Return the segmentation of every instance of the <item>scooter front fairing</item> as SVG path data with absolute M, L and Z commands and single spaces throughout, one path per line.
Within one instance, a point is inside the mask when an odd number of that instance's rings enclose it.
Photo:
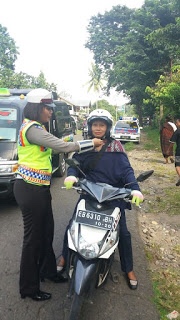
M 120 210 L 118 207 L 112 208 L 105 208 L 96 201 L 89 202 L 83 199 L 78 203 L 76 215 L 73 219 L 70 227 L 68 231 L 68 244 L 69 248 L 81 255 L 85 260 L 94 259 L 98 257 L 107 259 L 114 251 L 117 246 L 118 242 L 118 224 L 120 217 Z M 95 202 L 97 207 L 95 212 Z
M 99 203 L 101 203 L 105 201 L 110 201 L 116 199 L 124 199 L 130 195 L 131 193 L 131 189 L 123 188 L 119 188 L 113 187 L 110 185 L 103 183 L 95 183 L 85 179 L 84 179 L 80 181 L 80 184 L 81 188 L 93 197 L 97 199 Z

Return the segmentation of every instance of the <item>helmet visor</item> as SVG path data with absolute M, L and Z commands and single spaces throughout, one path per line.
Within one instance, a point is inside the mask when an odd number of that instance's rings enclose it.
M 49 98 L 45 99 L 47 98 L 43 99 L 41 99 L 41 103 L 45 105 L 46 106 L 51 107 L 49 108 L 54 108 L 55 106 L 55 104 L 54 104 L 52 99 L 47 99 Z

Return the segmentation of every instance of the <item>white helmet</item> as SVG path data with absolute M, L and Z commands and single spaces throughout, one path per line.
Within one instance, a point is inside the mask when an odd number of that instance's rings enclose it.
M 32 103 L 37 103 L 35 104 L 43 103 L 45 105 L 52 107 L 54 106 L 53 101 L 53 99 L 52 92 L 49 92 L 48 90 L 40 88 L 38 88 L 30 91 L 27 95 L 27 102 Z
M 89 115 L 88 120 L 87 118 L 88 129 L 88 133 L 92 138 L 92 132 L 91 128 L 92 126 L 92 122 L 96 120 L 102 120 L 106 122 L 107 126 L 107 130 L 105 135 L 106 137 L 110 137 L 110 131 L 113 123 L 113 119 L 111 114 L 106 110 L 102 109 L 94 109 Z

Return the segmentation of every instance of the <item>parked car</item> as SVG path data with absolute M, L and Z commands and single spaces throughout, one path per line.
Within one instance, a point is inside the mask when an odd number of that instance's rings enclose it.
M 21 124 L 23 120 L 23 110 L 26 104 L 26 94 L 32 89 L 24 89 L 12 90 L 0 88 L 0 198 L 11 196 L 13 195 L 13 185 L 15 178 L 15 172 L 17 168 L 18 164 L 17 147 L 17 143 L 18 135 Z M 50 121 L 47 125 L 47 130 L 58 138 L 62 138 L 66 141 L 73 141 L 73 133 L 71 123 L 71 118 L 68 105 L 64 102 L 54 100 L 55 106 L 53 112 L 52 117 Z M 66 168 L 65 161 L 69 154 L 66 153 L 62 153 L 58 154 L 53 154 L 52 159 L 53 175 L 59 177 L 64 176 Z
M 139 123 L 137 119 L 135 118 L 129 117 L 125 117 L 127 118 L 122 118 L 116 122 L 116 123 L 112 131 L 112 137 L 121 141 L 122 142 L 130 142 L 140 143 L 140 133 L 141 127 L 139 127 Z

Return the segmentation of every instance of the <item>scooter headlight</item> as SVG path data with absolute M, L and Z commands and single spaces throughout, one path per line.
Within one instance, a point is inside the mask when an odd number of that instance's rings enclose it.
M 100 249 L 97 243 L 88 243 L 81 237 L 80 236 L 79 243 L 79 253 L 87 259 L 92 259 L 97 257 L 99 253 Z

